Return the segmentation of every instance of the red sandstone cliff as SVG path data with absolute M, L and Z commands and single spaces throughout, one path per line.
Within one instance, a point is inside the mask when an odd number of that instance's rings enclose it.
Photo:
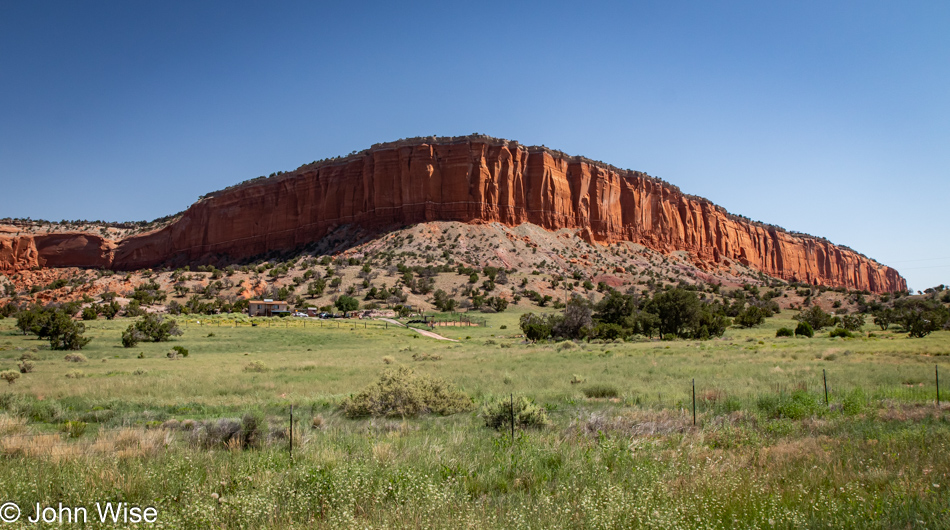
M 528 222 L 550 229 L 577 228 L 587 240 L 601 242 L 632 241 L 663 252 L 688 251 L 700 265 L 732 260 L 782 279 L 882 292 L 907 289 L 905 280 L 895 270 L 822 239 L 788 232 L 733 216 L 705 199 L 684 195 L 679 189 L 649 176 L 549 150 L 485 137 L 470 137 L 384 144 L 345 159 L 312 164 L 274 178 L 254 180 L 210 195 L 191 206 L 180 218 L 163 229 L 113 242 L 85 233 L 16 235 L 0 233 L 0 271 L 42 266 L 81 266 L 132 270 L 167 263 L 188 263 L 225 257 L 240 259 L 276 250 L 289 250 L 323 238 L 342 225 L 353 224 L 378 230 L 426 221 L 496 222 L 512 225 Z

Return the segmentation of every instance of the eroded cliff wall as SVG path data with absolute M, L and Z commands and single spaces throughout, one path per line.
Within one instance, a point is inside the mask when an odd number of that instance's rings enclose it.
M 87 234 L 15 236 L 0 234 L 0 269 L 11 270 L 33 266 L 91 266 L 130 270 L 170 263 L 190 263 L 222 258 L 240 259 L 276 250 L 289 250 L 323 238 L 342 225 L 356 224 L 371 231 L 430 221 L 495 222 L 513 225 L 529 222 L 550 229 L 575 228 L 590 242 L 632 241 L 663 252 L 688 251 L 701 266 L 733 260 L 777 278 L 880 292 L 906 289 L 906 283 L 897 271 L 823 239 L 788 232 L 733 216 L 705 199 L 684 195 L 678 188 L 638 172 L 619 169 L 542 148 L 528 148 L 509 141 L 468 139 L 383 145 L 342 160 L 310 165 L 277 177 L 249 182 L 211 195 L 194 204 L 177 221 L 160 230 L 112 242 Z

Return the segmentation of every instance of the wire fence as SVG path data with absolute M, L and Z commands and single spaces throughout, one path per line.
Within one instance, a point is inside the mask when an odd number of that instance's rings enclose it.
M 336 329 L 387 329 L 400 327 L 381 320 L 351 318 L 335 319 L 271 318 L 251 321 L 247 320 L 221 320 L 211 319 L 207 320 L 195 319 L 178 320 L 180 326 L 187 328 L 197 327 L 202 328 L 220 328 L 257 327 L 265 329 L 296 329 L 319 328 L 331 330 Z
M 233 320 L 225 319 L 205 319 L 195 318 L 179 319 L 178 324 L 186 328 L 196 327 L 223 328 L 254 327 L 264 328 L 293 329 L 321 328 L 326 329 L 385 329 L 401 327 L 384 320 L 352 318 L 319 319 L 291 318 L 279 318 L 273 317 L 255 320 L 237 319 Z M 409 320 L 407 324 L 421 324 L 428 327 L 450 327 L 454 326 L 471 327 L 488 327 L 486 318 L 459 313 L 457 314 L 436 316 L 420 315 Z

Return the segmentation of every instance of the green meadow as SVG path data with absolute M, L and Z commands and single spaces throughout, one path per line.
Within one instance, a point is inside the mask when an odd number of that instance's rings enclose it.
M 434 340 L 406 328 L 374 320 L 308 321 L 219 316 L 179 319 L 184 334 L 169 341 L 122 348 L 120 336 L 132 319 L 86 321 L 85 361 L 71 362 L 40 339 L 20 334 L 13 319 L 0 320 L 0 370 L 14 370 L 25 353 L 36 366 L 0 392 L 0 494 L 23 507 L 122 501 L 158 509 L 158 528 L 436 527 L 519 528 L 950 527 L 950 408 L 936 405 L 936 374 L 941 377 L 941 401 L 950 400 L 950 332 L 940 331 L 919 340 L 867 325 L 857 338 L 775 338 L 776 329 L 793 324 L 789 310 L 752 329 L 730 328 L 722 338 L 708 341 L 666 341 L 525 343 L 518 327 L 519 309 L 485 315 L 485 327 L 437 327 L 433 331 L 458 342 Z M 398 365 L 444 380 L 471 397 L 473 411 L 447 416 L 348 419 L 338 410 L 341 402 Z M 548 425 L 509 433 L 485 428 L 482 407 L 510 396 L 526 397 L 546 410 Z M 199 438 L 195 429 L 227 420 L 246 426 L 248 412 L 264 419 L 259 443 L 251 447 Z M 187 357 L 168 358 L 174 345 L 188 349 Z

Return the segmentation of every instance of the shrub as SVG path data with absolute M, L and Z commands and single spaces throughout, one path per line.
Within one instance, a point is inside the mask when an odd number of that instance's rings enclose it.
M 839 337 L 844 338 L 852 338 L 855 336 L 851 332 L 843 328 L 834 328 L 828 335 L 833 338 Z
M 318 429 L 322 428 L 325 424 L 325 420 L 321 413 L 312 418 L 311 423 L 311 427 L 314 429 Z
M 766 312 L 757 306 L 753 305 L 749 305 L 739 312 L 735 321 L 739 326 L 746 328 L 751 328 L 760 325 L 766 317 Z
M 619 392 L 617 388 L 611 385 L 604 384 L 593 384 L 586 387 L 582 390 L 586 397 L 591 398 L 615 398 L 619 396 Z
M 824 409 L 817 396 L 801 389 L 789 395 L 773 395 L 760 398 L 757 404 L 759 409 L 770 418 L 786 418 L 797 420 L 820 414 Z
M 820 330 L 825 327 L 833 325 L 834 321 L 833 317 L 829 314 L 823 311 L 819 306 L 815 305 L 793 317 L 793 319 L 803 323 L 808 323 L 813 330 Z
M 20 373 L 12 370 L 8 370 L 0 372 L 0 378 L 6 381 L 10 384 L 13 384 L 16 380 L 20 378 Z
M 244 414 L 241 420 L 241 428 L 240 432 L 242 448 L 258 447 L 262 446 L 266 435 L 267 426 L 265 417 L 260 411 L 252 411 Z
M 404 367 L 386 370 L 377 381 L 364 388 L 361 392 L 344 400 L 340 407 L 346 417 L 354 418 L 372 416 L 414 416 L 431 413 L 442 415 L 450 415 L 472 409 L 472 402 L 466 394 L 452 388 L 445 381 L 423 374 L 417 374 L 411 369 Z
M 807 322 L 802 321 L 798 324 L 795 330 L 795 336 L 805 336 L 810 338 L 814 336 L 814 331 L 811 325 Z
M 82 320 L 96 320 L 98 317 L 98 312 L 96 308 L 92 306 L 83 309 L 82 314 Z
M 85 377 L 85 373 L 81 371 L 77 370 L 75 370 L 68 372 L 65 376 L 66 378 L 75 379 L 79 379 Z
M 35 353 L 27 351 L 28 352 L 24 352 L 20 357 L 19 360 L 24 361 L 29 361 L 38 360 L 38 356 Z
M 543 340 L 551 336 L 552 330 L 552 326 L 549 319 L 543 315 L 537 315 L 533 313 L 525 313 L 520 318 L 520 326 L 525 335 L 528 340 L 533 341 Z
M 69 312 L 63 309 L 58 309 L 52 312 L 46 311 L 45 316 L 41 315 L 37 318 L 36 325 L 33 330 L 39 337 L 48 339 L 53 350 L 80 350 L 92 340 L 83 336 L 86 326 L 82 323 L 73 321 Z
M 175 346 L 172 348 L 176 353 L 176 354 L 182 357 L 188 357 L 189 353 L 188 349 L 185 348 L 181 346 Z
M 77 353 L 75 354 L 67 354 L 64 358 L 65 361 L 70 362 L 74 362 L 78 363 L 83 362 L 87 362 L 88 359 L 82 354 Z
M 597 338 L 609 341 L 616 340 L 622 337 L 624 333 L 623 327 L 619 324 L 607 323 L 600 323 L 594 328 L 593 335 Z
M 29 373 L 33 371 L 35 367 L 35 363 L 33 361 L 25 360 L 18 363 L 18 368 L 20 372 L 24 374 Z
M 79 438 L 86 432 L 87 423 L 80 421 L 66 421 L 61 426 L 61 431 L 67 434 L 71 438 Z
M 176 321 L 169 319 L 165 319 L 162 315 L 150 314 L 140 320 L 130 325 L 122 335 L 122 343 L 124 347 L 134 347 L 138 342 L 143 341 L 159 342 L 168 341 L 173 336 L 179 336 L 183 334 Z
M 853 315 L 845 315 L 840 317 L 841 327 L 848 331 L 854 332 L 860 330 L 865 324 L 865 317 L 862 315 L 857 314 Z
M 123 347 L 130 348 L 136 346 L 141 341 L 145 339 L 144 335 L 142 333 L 135 329 L 134 325 L 131 325 L 122 333 L 121 340 Z
M 388 365 L 389 364 L 393 364 L 397 361 L 394 357 L 390 356 L 384 356 L 382 359 L 383 362 Z
M 540 428 L 546 426 L 550 423 L 545 410 L 525 397 L 521 396 L 515 401 L 508 399 L 496 401 L 485 406 L 481 412 L 486 426 L 498 430 L 510 429 L 512 424 L 512 416 L 514 416 L 514 423 L 516 427 L 524 429 L 529 428 Z
M 794 336 L 794 332 L 791 328 L 783 327 L 776 331 L 776 337 L 790 337 Z
M 268 368 L 264 362 L 259 360 L 249 362 L 244 368 L 243 371 L 248 372 L 264 372 L 268 371 Z
M 570 382 L 572 384 L 580 384 L 586 382 L 586 378 L 583 377 L 577 374 L 573 374 L 571 379 Z

